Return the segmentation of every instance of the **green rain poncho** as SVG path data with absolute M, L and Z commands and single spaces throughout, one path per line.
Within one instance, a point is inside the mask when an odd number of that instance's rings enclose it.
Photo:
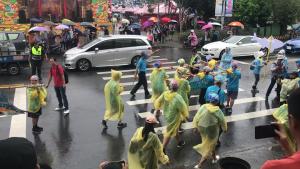
M 300 79 L 299 76 L 298 78 L 292 79 L 287 79 L 281 80 L 282 86 L 280 93 L 280 102 L 283 102 L 287 100 L 287 96 L 293 91 L 299 87 L 299 83 L 298 83 Z
M 188 117 L 188 108 L 182 97 L 176 92 L 170 91 L 166 91 L 155 101 L 154 105 L 156 110 L 161 109 L 163 110 L 164 116 L 167 123 L 166 131 L 165 131 L 164 135 L 167 137 L 174 137 L 176 136 L 181 123 L 184 120 Z
M 178 81 L 179 87 L 177 91 L 177 93 L 181 95 L 185 102 L 188 107 L 189 105 L 189 98 L 188 96 L 191 90 L 191 88 L 188 81 L 186 79 L 182 78 L 180 78 L 180 76 L 177 78 L 176 79 L 177 83 Z
M 224 115 L 220 108 L 211 104 L 203 104 L 199 109 L 193 120 L 193 126 L 199 130 L 202 140 L 201 144 L 199 144 L 193 147 L 196 151 L 202 155 L 202 159 L 204 157 L 211 157 L 212 153 L 215 149 L 218 139 L 220 130 L 220 126 L 224 132 L 225 131 L 227 130 L 227 123 L 225 119 Z
M 131 140 L 129 145 L 128 160 L 128 168 L 131 169 L 158 169 L 158 163 L 159 161 L 164 164 L 168 163 L 170 161 L 169 160 L 168 156 L 163 153 L 163 148 L 161 143 L 157 135 L 153 133 L 149 133 L 147 141 L 145 142 L 142 136 L 142 133 L 143 127 L 137 129 Z
M 45 100 L 47 96 L 47 92 L 45 88 L 43 87 L 30 87 L 26 89 L 27 99 L 27 106 L 28 112 L 33 113 L 34 113 L 38 112 L 41 108 L 41 107 L 46 105 L 46 104 Z
M 122 86 L 119 83 L 119 81 L 121 77 L 121 72 L 112 70 L 112 79 L 105 84 L 104 90 L 106 105 L 106 109 L 104 117 L 104 120 L 119 121 L 123 119 L 124 111 L 124 105 L 121 98 L 120 93 L 124 90 Z
M 155 68 L 152 72 L 151 76 L 150 77 L 151 84 L 152 90 L 152 101 L 155 101 L 167 88 L 166 81 L 168 77 L 165 70 L 162 68 Z
M 288 118 L 288 105 L 286 104 L 284 104 L 281 106 L 272 113 L 274 114 L 272 114 L 275 119 L 284 126 L 288 141 L 289 144 L 291 148 L 295 151 L 296 151 L 296 142 L 289 129 Z

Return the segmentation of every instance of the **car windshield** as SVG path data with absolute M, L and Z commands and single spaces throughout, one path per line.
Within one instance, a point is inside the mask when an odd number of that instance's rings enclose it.
M 101 41 L 102 40 L 98 38 L 90 42 L 86 43 L 81 47 L 80 48 L 84 49 L 89 48 L 93 46 L 97 43 Z
M 241 37 L 239 36 L 233 36 L 228 38 L 224 40 L 223 41 L 223 42 L 228 43 L 234 44 L 241 40 Z

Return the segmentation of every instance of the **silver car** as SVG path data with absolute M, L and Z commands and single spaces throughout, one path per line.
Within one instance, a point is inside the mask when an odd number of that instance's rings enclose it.
M 143 51 L 149 54 L 152 52 L 152 48 L 148 41 L 146 36 L 134 35 L 110 35 L 112 36 L 100 37 L 89 43 L 85 45 L 81 48 L 76 47 L 69 50 L 65 52 L 64 59 L 64 64 L 67 69 L 77 69 L 81 71 L 86 71 L 93 67 L 105 67 L 109 66 L 132 65 L 136 65 L 137 62 L 140 56 Z

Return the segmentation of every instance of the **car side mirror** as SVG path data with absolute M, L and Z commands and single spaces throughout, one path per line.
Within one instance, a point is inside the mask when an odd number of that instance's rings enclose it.
M 99 48 L 95 48 L 95 52 L 98 52 L 99 50 Z

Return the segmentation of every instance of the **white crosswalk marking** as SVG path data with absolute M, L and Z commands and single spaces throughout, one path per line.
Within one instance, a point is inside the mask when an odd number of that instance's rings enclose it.
M 252 98 L 248 98 L 236 99 L 235 101 L 235 105 L 247 103 L 262 101 L 266 100 L 265 99 L 261 97 L 250 97 Z M 189 106 L 189 111 L 197 111 L 200 107 L 200 105 L 191 105 L 193 106 Z M 144 118 L 148 116 L 149 115 L 151 115 L 151 112 L 141 112 L 143 113 L 138 113 L 138 115 L 142 118 Z
M 261 117 L 272 115 L 272 113 L 276 110 L 274 109 L 267 109 L 269 110 L 264 110 L 253 112 L 241 114 L 232 115 L 230 116 L 226 116 L 226 121 L 228 122 L 232 122 L 246 120 Z M 186 130 L 194 128 L 192 122 L 187 122 L 189 123 L 183 123 L 182 125 L 182 129 Z M 162 126 L 164 127 L 159 127 L 155 128 L 156 133 L 158 134 L 162 134 L 166 128 L 166 126 Z
M 127 104 L 130 105 L 134 105 L 143 104 L 152 103 L 151 99 L 140 99 L 142 100 L 128 101 L 127 100 Z M 125 95 L 130 94 L 130 91 L 123 91 L 125 92 L 121 93 L 121 95 Z M 143 93 L 144 93 L 144 89 L 140 89 L 136 92 Z M 200 96 L 198 95 L 191 95 L 190 98 L 194 98 Z M 239 88 L 240 93 L 241 92 L 246 91 L 243 89 Z M 151 88 L 150 90 L 149 88 L 149 92 L 152 92 Z M 226 89 L 225 92 L 227 92 Z
M 134 78 L 134 75 L 122 75 L 121 79 Z M 170 71 L 165 73 L 169 74 L 167 75 L 171 75 L 175 73 L 177 71 Z M 103 80 L 109 80 L 112 78 L 110 77 L 103 77 Z M 150 76 L 151 74 L 152 73 L 147 73 L 146 76 Z
M 20 115 L 16 115 L 12 116 L 9 137 L 22 137 L 26 138 L 26 114 L 18 114 Z M 27 103 L 26 96 L 26 88 L 17 88 L 15 91 L 14 102 L 14 106 L 22 110 L 26 110 Z
M 242 62 L 244 61 L 234 60 L 237 62 L 244 65 L 250 65 L 252 63 Z

